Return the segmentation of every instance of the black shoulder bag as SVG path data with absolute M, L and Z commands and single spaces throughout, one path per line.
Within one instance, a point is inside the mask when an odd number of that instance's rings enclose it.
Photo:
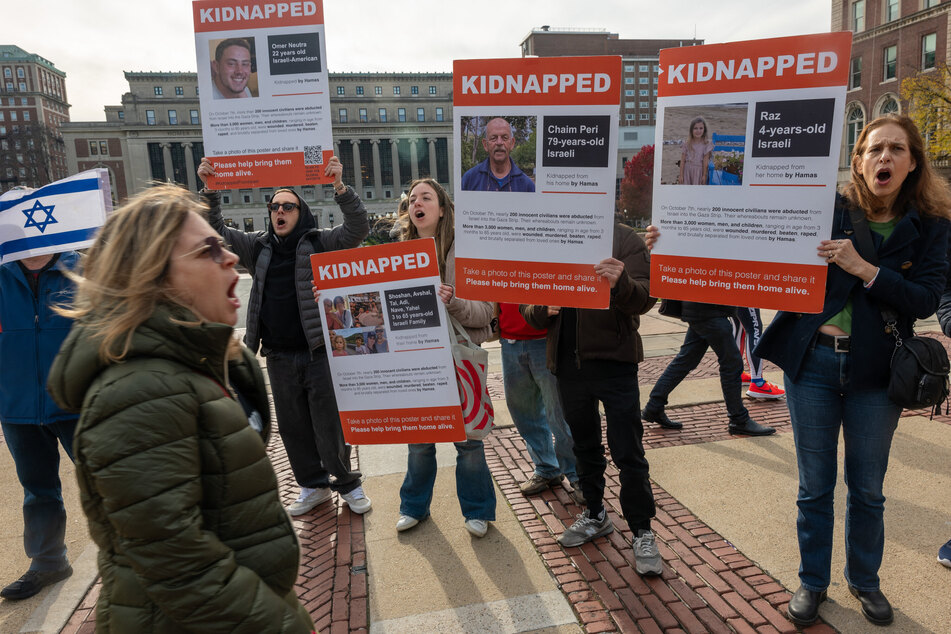
M 946 350 L 939 341 L 928 337 L 913 336 L 902 340 L 897 325 L 897 313 L 891 308 L 883 308 L 879 305 L 885 326 L 885 332 L 895 338 L 895 346 L 890 363 L 890 375 L 887 393 L 892 401 L 906 409 L 918 409 L 929 408 L 932 416 L 940 411 L 940 406 L 949 397 L 949 372 L 951 368 Z M 850 207 L 850 214 L 860 255 L 872 264 L 878 267 L 878 259 L 871 238 L 871 232 L 863 212 Z

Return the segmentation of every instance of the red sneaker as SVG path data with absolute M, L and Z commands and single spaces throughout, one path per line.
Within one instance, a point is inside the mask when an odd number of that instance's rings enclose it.
M 785 390 L 765 380 L 762 386 L 758 386 L 754 383 L 750 384 L 746 395 L 751 398 L 772 399 L 777 399 L 785 396 Z
M 744 371 L 741 375 L 741 382 L 743 385 L 747 385 L 751 384 L 751 377 L 750 373 Z

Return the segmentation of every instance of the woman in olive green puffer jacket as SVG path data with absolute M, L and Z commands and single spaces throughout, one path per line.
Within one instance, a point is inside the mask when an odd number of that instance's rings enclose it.
M 291 523 L 279 499 L 276 478 L 260 434 L 249 423 L 250 418 L 267 435 L 269 406 L 261 372 L 254 357 L 231 337 L 239 304 L 234 297 L 236 256 L 222 248 L 213 229 L 201 218 L 201 204 L 184 190 L 166 185 L 148 190 L 111 215 L 86 260 L 74 307 L 65 311 L 77 320 L 52 368 L 48 386 L 55 399 L 66 409 L 82 412 L 73 445 L 83 508 L 99 551 L 98 562 L 103 584 L 97 607 L 97 632 L 186 632 L 312 632 L 312 621 L 293 590 L 299 567 L 299 546 Z

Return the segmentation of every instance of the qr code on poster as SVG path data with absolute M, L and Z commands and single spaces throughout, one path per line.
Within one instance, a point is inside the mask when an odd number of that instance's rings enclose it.
M 304 161 L 305 165 L 318 165 L 323 163 L 322 154 L 322 145 L 317 145 L 313 146 L 304 146 Z

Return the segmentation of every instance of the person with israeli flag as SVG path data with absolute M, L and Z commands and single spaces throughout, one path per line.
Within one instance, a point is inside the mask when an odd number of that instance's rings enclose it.
M 0 597 L 9 600 L 25 599 L 72 575 L 65 544 L 66 515 L 59 476 L 60 444 L 72 461 L 72 443 L 77 417 L 57 407 L 45 389 L 50 366 L 73 322 L 55 312 L 52 307 L 65 304 L 73 297 L 74 285 L 64 271 L 76 269 L 79 257 L 75 249 L 88 245 L 105 218 L 110 192 L 104 170 L 92 170 L 35 190 L 23 188 L 13 189 L 0 196 L 0 423 L 5 443 L 13 458 L 19 482 L 23 488 L 24 550 L 31 563 L 25 574 L 0 590 Z

